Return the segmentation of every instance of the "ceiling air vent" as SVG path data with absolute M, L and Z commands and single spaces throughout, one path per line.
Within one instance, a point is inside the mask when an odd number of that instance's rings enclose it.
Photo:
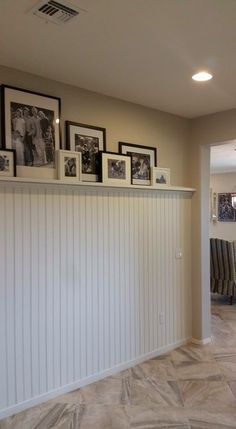
M 47 22 L 52 22 L 56 24 L 64 24 L 69 22 L 73 18 L 79 14 L 84 9 L 81 9 L 64 1 L 60 2 L 53 0 L 44 1 L 39 2 L 33 9 L 31 9 L 30 13 L 43 19 Z

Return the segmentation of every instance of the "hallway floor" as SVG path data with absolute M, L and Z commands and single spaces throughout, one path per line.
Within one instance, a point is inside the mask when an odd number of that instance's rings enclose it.
M 152 359 L 123 372 L 60 397 L 1 421 L 0 429 L 125 429 L 129 428 L 148 429 L 168 428 L 189 429 L 220 429 L 236 428 L 236 303 L 231 307 L 223 297 L 213 297 L 212 304 L 212 345 L 198 346 L 191 344 L 184 346 L 158 358 Z

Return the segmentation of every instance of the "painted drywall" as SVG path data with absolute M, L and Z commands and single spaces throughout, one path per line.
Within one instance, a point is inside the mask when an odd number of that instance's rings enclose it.
M 169 167 L 171 170 L 171 182 L 173 185 L 188 186 L 189 182 L 189 178 L 186 173 L 189 139 L 189 120 L 180 117 L 109 97 L 100 95 L 95 93 L 12 69 L 0 66 L 0 83 L 2 83 L 43 93 L 56 96 L 61 97 L 62 115 L 61 114 L 62 143 L 64 147 L 65 139 L 64 121 L 67 120 L 105 127 L 107 132 L 107 150 L 117 152 L 118 150 L 118 142 L 121 141 L 157 147 L 158 151 L 157 156 L 157 164 L 161 167 Z
M 1 275 L 0 298 L 0 418 L 107 375 L 159 354 L 183 343 L 191 337 L 191 229 L 191 193 L 146 190 L 93 188 L 72 188 L 65 186 L 6 184 L 0 181 L 0 269 Z M 176 258 L 176 249 L 182 249 L 182 259 Z
M 225 173 L 223 174 L 216 174 L 210 176 L 210 188 L 212 189 L 212 193 L 216 192 L 217 193 L 230 193 L 236 190 L 236 173 Z M 210 237 L 214 238 L 218 238 L 230 241 L 236 240 L 236 222 L 221 222 L 217 220 L 216 222 L 210 222 Z
M 192 267 L 192 298 L 193 305 L 192 309 L 193 317 L 193 337 L 201 339 L 207 338 L 211 335 L 210 312 L 210 284 L 209 243 L 209 219 L 210 213 L 209 208 L 210 170 L 210 146 L 227 141 L 232 140 L 236 138 L 236 108 L 232 110 L 221 112 L 203 117 L 192 119 L 190 129 L 190 155 L 187 167 L 191 184 L 197 191 L 194 195 L 192 202 L 192 258 L 193 262 Z

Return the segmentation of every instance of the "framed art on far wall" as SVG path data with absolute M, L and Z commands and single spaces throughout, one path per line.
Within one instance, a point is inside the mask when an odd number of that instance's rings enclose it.
M 110 152 L 100 152 L 99 155 L 100 159 L 101 177 L 101 181 L 105 184 L 115 185 L 119 186 L 126 185 L 131 185 L 131 157 L 127 155 L 122 155 Z
M 0 149 L 0 177 L 12 177 L 16 176 L 16 163 L 15 150 L 4 149 Z
M 119 152 L 122 154 L 126 154 L 131 156 L 132 161 L 132 184 L 145 185 L 151 185 L 151 167 L 156 167 L 157 150 L 155 147 L 151 147 L 139 145 L 132 144 L 123 142 L 119 142 Z
M 80 152 L 82 156 L 82 180 L 87 181 L 99 181 L 99 162 L 98 155 L 99 151 L 106 151 L 106 129 L 104 128 L 74 122 L 66 121 L 66 135 L 67 149 L 70 150 Z
M 155 187 L 164 186 L 170 186 L 170 170 L 169 168 L 165 168 L 153 167 L 151 169 L 151 185 Z
M 233 207 L 232 204 L 232 200 L 231 193 L 218 193 L 218 221 L 221 222 L 235 222 L 236 220 L 236 211 Z
M 37 93 L 30 91 L 3 85 L 1 86 L 2 108 L 2 147 L 9 149 L 15 149 L 16 153 L 16 164 L 17 176 L 42 179 L 47 178 L 52 179 L 56 179 L 56 173 L 55 156 L 56 150 L 60 149 L 60 98 Z
M 81 154 L 82 153 L 65 150 L 61 150 L 57 151 L 57 161 L 58 179 L 60 180 L 77 183 L 82 180 L 81 179 Z

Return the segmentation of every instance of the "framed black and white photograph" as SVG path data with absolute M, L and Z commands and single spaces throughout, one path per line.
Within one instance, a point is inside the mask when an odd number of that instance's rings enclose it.
M 0 177 L 12 177 L 16 176 L 16 166 L 15 159 L 16 161 L 15 151 L 13 150 L 4 149 L 0 149 Z
M 64 150 L 60 150 L 58 151 L 57 152 L 57 159 L 58 179 L 61 180 L 71 182 L 80 182 L 81 180 L 81 155 L 79 152 Z
M 170 186 L 170 170 L 169 168 L 165 168 L 153 167 L 151 169 L 151 185 L 155 187 L 166 186 Z
M 151 185 L 151 167 L 156 167 L 157 149 L 154 147 L 150 147 L 128 143 L 123 142 L 119 142 L 119 152 L 122 154 L 126 154 L 131 156 L 132 162 L 132 184 L 145 185 Z
M 99 164 L 98 155 L 99 151 L 106 151 L 106 129 L 100 127 L 72 122 L 66 121 L 66 135 L 67 149 L 70 150 L 80 152 L 82 156 L 82 180 L 87 181 L 99 181 Z
M 99 154 L 101 163 L 101 181 L 106 184 L 111 184 L 119 186 L 126 185 L 131 185 L 131 157 L 127 155 L 122 155 L 114 153 L 109 152 L 102 152 Z
M 16 162 L 17 176 L 46 179 L 44 178 L 56 179 L 56 163 L 55 156 L 56 150 L 60 149 L 60 98 L 50 96 L 36 93 L 29 91 L 2 85 L 1 89 L 2 103 L 2 147 L 9 149 L 14 149 L 16 152 Z
M 232 204 L 232 200 L 231 193 L 219 193 L 218 196 L 218 221 L 221 222 L 235 222 L 236 220 L 236 210 L 233 208 Z

